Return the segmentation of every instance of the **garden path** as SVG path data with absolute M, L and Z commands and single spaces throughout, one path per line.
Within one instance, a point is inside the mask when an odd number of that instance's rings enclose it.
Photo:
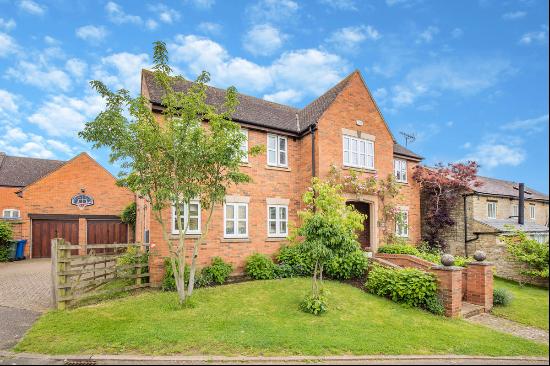
M 484 313 L 466 319 L 464 320 L 474 323 L 483 325 L 498 331 L 511 334 L 519 337 L 538 342 L 549 344 L 549 333 L 545 330 L 525 325 L 506 319 L 489 314 Z

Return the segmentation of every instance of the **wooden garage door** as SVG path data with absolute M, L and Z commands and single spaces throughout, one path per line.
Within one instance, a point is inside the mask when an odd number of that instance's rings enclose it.
M 79 227 L 78 220 L 42 220 L 32 219 L 32 258 L 38 258 L 51 257 L 51 240 L 54 238 L 62 238 L 71 243 L 72 244 L 78 244 L 78 239 Z
M 128 225 L 118 220 L 88 220 L 87 231 L 87 244 L 103 244 L 124 243 L 128 243 Z

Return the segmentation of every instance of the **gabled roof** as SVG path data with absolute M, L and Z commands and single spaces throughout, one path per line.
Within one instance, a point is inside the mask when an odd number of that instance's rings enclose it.
M 10 156 L 0 152 L 0 186 L 20 187 L 24 187 L 30 184 L 53 171 L 57 169 L 65 163 L 64 161 L 44 159 L 23 157 Z
M 512 218 L 508 219 L 477 219 L 475 220 L 499 232 L 510 232 L 516 230 L 521 230 L 525 232 L 532 233 L 538 232 L 542 233 L 550 231 L 548 230 L 550 229 L 546 226 L 532 222 L 527 221 L 522 225 L 518 224 L 517 219 Z
M 346 87 L 354 74 L 358 74 L 366 88 L 366 85 L 357 69 L 340 82 L 303 108 L 299 109 L 243 94 L 238 93 L 239 104 L 233 116 L 233 121 L 278 130 L 300 136 L 308 131 L 311 125 L 316 124 L 326 110 L 330 107 L 337 97 Z M 163 90 L 158 84 L 152 71 L 142 69 L 142 83 L 146 90 L 146 95 L 151 103 L 158 106 L 162 105 Z M 207 86 L 207 103 L 220 107 L 225 101 L 225 89 Z M 422 157 L 395 142 L 394 149 L 394 154 L 415 160 L 422 160 Z M 174 89 L 178 91 L 186 91 L 192 85 L 191 81 L 179 79 L 175 82 Z
M 483 183 L 478 187 L 472 187 L 472 190 L 477 193 L 482 194 L 514 198 L 518 198 L 519 193 L 518 188 L 518 183 L 516 182 L 497 179 L 488 177 L 478 176 L 477 181 Z M 525 199 L 548 201 L 549 200 L 549 196 L 530 188 L 526 186 L 525 189 Z

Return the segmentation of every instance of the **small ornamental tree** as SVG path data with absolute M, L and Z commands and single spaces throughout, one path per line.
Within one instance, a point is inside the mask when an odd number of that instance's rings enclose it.
M 417 166 L 413 174 L 413 179 L 420 184 L 423 203 L 425 207 L 424 216 L 424 220 L 425 230 L 423 230 L 423 240 L 427 242 L 431 248 L 440 250 L 445 249 L 446 244 L 444 239 L 443 234 L 447 228 L 456 223 L 452 217 L 452 212 L 464 193 L 473 188 L 482 184 L 476 180 L 478 165 L 476 162 L 469 161 L 465 163 L 453 163 L 446 166 L 439 164 L 434 167 L 429 167 Z
M 240 149 L 245 137 L 241 132 L 239 125 L 230 119 L 238 103 L 236 89 L 232 87 L 227 89 L 223 106 L 212 106 L 206 103 L 206 93 L 209 74 L 204 71 L 186 91 L 175 91 L 174 84 L 182 80 L 182 76 L 173 76 L 168 61 L 168 54 L 164 42 L 154 42 L 154 74 L 156 82 L 163 92 L 162 103 L 162 119 L 155 118 L 147 100 L 142 96 L 133 99 L 125 89 L 113 93 L 100 81 L 92 81 L 91 85 L 106 101 L 106 108 L 79 133 L 82 138 L 93 143 L 94 148 L 108 147 L 111 151 L 109 160 L 119 162 L 122 170 L 119 182 L 147 200 L 151 206 L 153 218 L 161 225 L 163 237 L 169 248 L 169 262 L 173 272 L 180 303 L 193 293 L 197 260 L 200 245 L 208 233 L 214 205 L 223 202 L 226 191 L 231 185 L 249 182 L 251 177 L 240 172 L 240 165 L 245 153 Z M 189 224 L 183 220 L 184 214 L 183 209 L 194 199 L 200 199 L 202 209 L 207 210 L 207 219 L 201 230 L 201 235 L 194 241 L 187 293 L 185 283 L 186 265 L 188 261 L 185 236 Z M 168 231 L 170 226 L 162 212 L 174 205 L 179 232 L 177 242 L 171 242 Z M 251 155 L 261 150 L 255 147 L 250 150 Z
M 323 294 L 323 271 L 326 263 L 335 256 L 341 256 L 359 250 L 360 245 L 357 239 L 357 230 L 361 229 L 365 217 L 352 207 L 346 204 L 345 199 L 341 194 L 342 186 L 320 181 L 317 177 L 312 182 L 312 187 L 304 194 L 303 199 L 307 209 L 299 212 L 302 223 L 295 234 L 303 238 L 301 249 L 314 263 L 312 282 L 311 296 L 306 297 L 302 305 L 303 310 L 317 314 L 326 311 Z

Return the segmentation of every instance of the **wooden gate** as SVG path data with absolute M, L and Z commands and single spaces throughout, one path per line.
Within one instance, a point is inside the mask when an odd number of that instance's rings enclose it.
M 62 238 L 71 243 L 78 243 L 79 225 L 78 220 L 46 220 L 32 219 L 32 258 L 40 258 L 51 257 L 51 240 L 55 238 Z

